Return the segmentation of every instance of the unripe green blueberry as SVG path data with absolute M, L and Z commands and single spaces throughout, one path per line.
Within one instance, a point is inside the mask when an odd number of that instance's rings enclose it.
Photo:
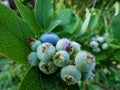
M 51 60 L 51 59 L 55 52 L 55 48 L 52 44 L 48 43 L 42 43 L 44 44 L 39 45 L 37 49 L 37 55 L 39 59 L 43 61 L 47 61 Z
M 105 75 L 110 74 L 110 72 L 106 67 L 105 69 L 104 67 L 103 72 Z
M 41 61 L 38 60 L 36 52 L 31 52 L 28 56 L 28 62 L 32 65 L 30 66 L 34 66 L 39 65 L 37 64 Z
M 95 48 L 99 46 L 98 42 L 95 41 L 91 41 L 90 43 L 90 47 L 93 48 Z
M 64 38 L 62 39 L 61 39 L 57 42 L 56 47 L 56 48 L 59 52 L 59 50 L 64 50 L 68 52 L 70 55 L 73 51 L 73 46 L 70 40 L 69 40 L 65 38 Z
M 105 50 L 109 48 L 109 47 L 108 43 L 103 43 L 102 45 L 102 49 Z
M 30 41 L 32 51 L 36 51 L 37 47 L 42 43 L 38 40 L 36 40 L 36 39 L 31 37 L 30 39 L 29 37 L 29 43 Z
M 66 65 L 68 66 L 63 67 L 61 71 L 61 77 L 63 81 L 64 81 L 69 85 L 78 83 L 79 80 L 80 82 L 81 77 L 81 73 L 80 72 L 75 66 L 71 65 Z
M 94 77 L 94 73 L 91 71 L 87 72 L 83 72 L 83 78 L 84 76 L 83 80 L 86 81 L 92 81 Z
M 69 59 L 70 61 L 70 56 L 69 55 L 66 51 L 62 50 L 59 51 L 53 56 L 54 64 L 59 67 L 62 67 L 68 64 Z
M 101 37 L 98 37 L 97 40 L 98 42 L 102 43 L 106 40 L 105 39 L 102 35 Z
M 32 43 L 31 46 L 32 51 L 36 51 L 37 47 L 42 43 L 38 40 L 34 40 L 36 41 Z
M 45 74 L 50 75 L 48 74 L 52 74 L 56 72 L 58 68 L 52 61 L 44 62 L 46 61 L 41 61 L 39 65 L 39 69 Z
M 81 51 L 76 55 L 75 60 L 76 67 L 81 71 L 86 72 L 92 71 L 95 67 L 95 60 L 94 56 L 89 53 L 85 51 Z
M 96 53 L 98 53 L 102 50 L 98 47 L 94 48 L 91 50 Z
M 73 53 L 72 54 L 76 55 L 81 49 L 81 45 L 78 43 L 74 41 L 71 42 L 73 46 Z

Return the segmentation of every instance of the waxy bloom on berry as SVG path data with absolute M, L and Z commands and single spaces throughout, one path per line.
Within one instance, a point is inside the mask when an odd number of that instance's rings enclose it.
M 28 56 L 28 62 L 29 62 L 31 66 L 35 66 L 39 64 L 37 63 L 41 62 L 38 60 L 36 52 L 31 52 Z
M 77 68 L 81 71 L 85 72 L 92 71 L 95 67 L 95 57 L 89 53 L 85 51 L 81 51 L 76 55 L 75 59 L 75 63 Z
M 44 62 L 46 61 L 41 61 L 39 65 L 39 69 L 45 74 L 52 74 L 56 72 L 58 68 L 57 65 L 56 67 L 52 61 Z
M 37 55 L 40 60 L 45 61 L 49 61 L 51 59 L 55 52 L 55 48 L 52 44 L 48 43 L 45 43 L 41 44 L 39 47 L 38 45 L 37 51 Z
M 69 85 L 78 83 L 79 80 L 80 82 L 81 77 L 81 73 L 75 66 L 71 65 L 66 65 L 68 66 L 63 67 L 61 71 L 61 77 L 63 81 L 64 81 Z
M 56 48 L 59 52 L 59 50 L 64 50 L 68 52 L 70 55 L 73 51 L 73 46 L 70 40 L 69 40 L 65 38 L 64 38 L 62 39 L 61 39 L 57 42 L 56 47 Z
M 66 51 L 62 50 L 59 51 L 53 56 L 54 64 L 59 67 L 62 67 L 68 64 L 69 59 L 70 61 L 70 56 L 69 55 Z

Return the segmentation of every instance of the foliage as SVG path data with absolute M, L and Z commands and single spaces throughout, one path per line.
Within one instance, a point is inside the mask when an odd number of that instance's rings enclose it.
M 1 81 L 0 86 L 0 90 L 16 90 L 20 84 L 20 82 L 22 78 L 25 74 L 26 70 L 27 72 L 27 67 L 24 67 L 20 65 L 17 65 L 16 63 L 9 60 L 5 58 L 2 58 L 0 61 L 0 83 Z
M 26 65 L 27 63 L 27 57 L 30 52 L 30 47 L 27 40 L 31 37 L 39 38 L 39 33 L 50 31 L 54 32 L 60 36 L 60 37 L 64 37 L 77 41 L 82 45 L 82 49 L 85 49 L 89 51 L 95 55 L 97 63 L 95 76 L 96 74 L 94 81 L 92 82 L 85 83 L 79 84 L 79 88 L 86 88 L 80 85 L 85 85 L 88 90 L 95 90 L 96 87 L 98 89 L 96 90 L 111 89 L 119 89 L 120 78 L 119 74 L 120 74 L 119 70 L 120 60 L 120 46 L 119 42 L 120 38 L 120 29 L 119 31 L 120 25 L 120 10 L 119 2 L 114 3 L 114 0 L 106 0 L 106 2 L 101 2 L 97 0 L 93 0 L 93 2 L 90 1 L 92 0 L 85 1 L 87 0 L 83 0 L 82 4 L 78 5 L 79 0 L 66 0 L 62 3 L 62 0 L 54 2 L 56 0 L 53 0 L 53 7 L 50 1 L 52 0 L 37 0 L 34 7 L 35 15 L 28 8 L 23 5 L 17 0 L 15 0 L 15 3 L 22 18 L 18 17 L 11 9 L 1 4 L 0 5 L 0 54 L 5 56 L 18 63 Z M 23 80 L 19 89 L 21 90 L 25 89 L 29 89 L 34 90 L 32 89 L 41 90 L 47 90 L 51 89 L 56 90 L 62 90 L 64 89 L 69 90 L 73 90 L 73 88 L 77 90 L 78 90 L 78 85 L 72 86 L 67 86 L 64 82 L 60 81 L 58 77 L 53 77 L 52 75 L 48 77 L 42 73 L 35 67 L 31 67 L 25 76 Z M 97 54 L 98 53 L 93 53 L 90 47 L 89 48 L 90 38 L 95 35 L 101 35 L 105 36 L 109 45 L 109 50 L 104 50 L 101 52 Z M 59 10 L 58 11 L 56 7 L 57 3 L 61 3 L 63 4 L 58 4 L 64 6 L 62 9 L 58 8 Z M 91 84 L 95 84 L 92 87 Z M 116 83 L 114 86 L 112 84 Z M 112 4 L 115 3 L 114 5 Z M 109 76 L 110 78 L 107 77 Z
M 9 57 L 9 58 L 22 64 L 27 64 L 26 57 L 26 56 L 29 52 L 30 50 L 29 45 L 27 41 L 28 38 L 35 35 L 33 33 L 31 30 L 25 22 L 18 17 L 17 16 L 14 12 L 5 6 L 1 4 L 0 5 L 0 9 L 1 7 L 0 11 L 1 15 L 0 13 L 0 43 L 1 41 L 0 48 L 1 46 L 0 51 L 0 53 L 4 55 L 5 56 Z M 6 11 L 5 13 L 3 12 Z

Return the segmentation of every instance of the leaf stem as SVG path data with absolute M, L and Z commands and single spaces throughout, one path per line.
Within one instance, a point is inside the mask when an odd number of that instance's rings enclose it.
M 86 83 L 83 83 L 83 90 L 86 90 Z

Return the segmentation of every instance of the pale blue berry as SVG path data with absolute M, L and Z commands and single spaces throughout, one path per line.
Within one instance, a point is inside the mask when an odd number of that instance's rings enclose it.
M 56 72 L 58 68 L 55 64 L 54 66 L 54 63 L 52 61 L 44 62 L 46 61 L 41 61 L 39 64 L 39 68 L 43 73 L 49 75 L 47 74 L 52 74 Z
M 91 41 L 97 41 L 97 38 L 101 36 L 97 35 L 95 37 L 94 35 L 91 39 Z
M 41 61 L 39 60 L 38 60 L 36 52 L 31 52 L 28 56 L 28 62 L 29 62 L 31 66 L 35 66 L 39 64 L 38 63 Z
M 96 53 L 98 53 L 102 50 L 98 47 L 94 48 L 91 50 Z
M 102 45 L 102 49 L 105 50 L 109 48 L 109 47 L 108 43 L 103 43 Z
M 44 44 L 39 45 L 37 49 L 37 55 L 39 59 L 43 61 L 47 61 L 51 60 L 51 59 L 55 52 L 55 48 L 52 44 L 48 43 L 42 43 Z
M 73 53 L 72 54 L 76 55 L 81 49 L 81 45 L 78 43 L 74 41 L 71 42 L 73 46 Z
M 106 39 L 102 36 L 101 36 L 97 38 L 97 41 L 101 43 L 103 43 L 105 40 Z
M 80 82 L 81 77 L 81 73 L 75 66 L 71 65 L 68 65 L 64 67 L 61 69 L 61 77 L 63 81 L 64 81 L 69 85 L 78 83 L 79 80 Z
M 88 81 L 92 81 L 94 77 L 94 73 L 91 71 L 87 72 L 83 72 L 83 78 L 84 76 L 83 80 L 87 82 Z
M 70 61 L 70 56 L 69 55 L 66 51 L 62 50 L 59 51 L 53 56 L 54 64 L 59 67 L 62 67 L 68 64 L 69 59 Z
M 98 42 L 96 41 L 91 41 L 90 43 L 90 47 L 93 48 L 95 48 L 99 46 Z
M 75 60 L 75 64 L 77 68 L 81 71 L 85 72 L 92 71 L 95 67 L 95 60 L 94 56 L 89 53 L 85 51 L 81 51 L 76 55 Z
M 43 43 L 47 42 L 53 44 L 51 45 L 56 45 L 56 44 L 59 39 L 58 35 L 55 35 L 57 34 L 50 32 L 46 32 L 48 33 L 43 34 L 40 39 L 42 43 Z
M 70 55 L 73 51 L 73 46 L 70 40 L 69 40 L 65 38 L 64 38 L 62 39 L 61 39 L 57 42 L 56 47 L 56 48 L 59 52 L 59 50 L 64 50 L 68 52 Z
M 32 43 L 31 46 L 32 51 L 36 51 L 37 47 L 42 43 L 38 40 L 34 40 L 36 41 Z
M 31 37 L 30 39 L 29 37 L 29 43 L 30 41 L 32 51 L 36 51 L 37 47 L 42 43 L 38 40 L 36 40 L 36 39 Z

